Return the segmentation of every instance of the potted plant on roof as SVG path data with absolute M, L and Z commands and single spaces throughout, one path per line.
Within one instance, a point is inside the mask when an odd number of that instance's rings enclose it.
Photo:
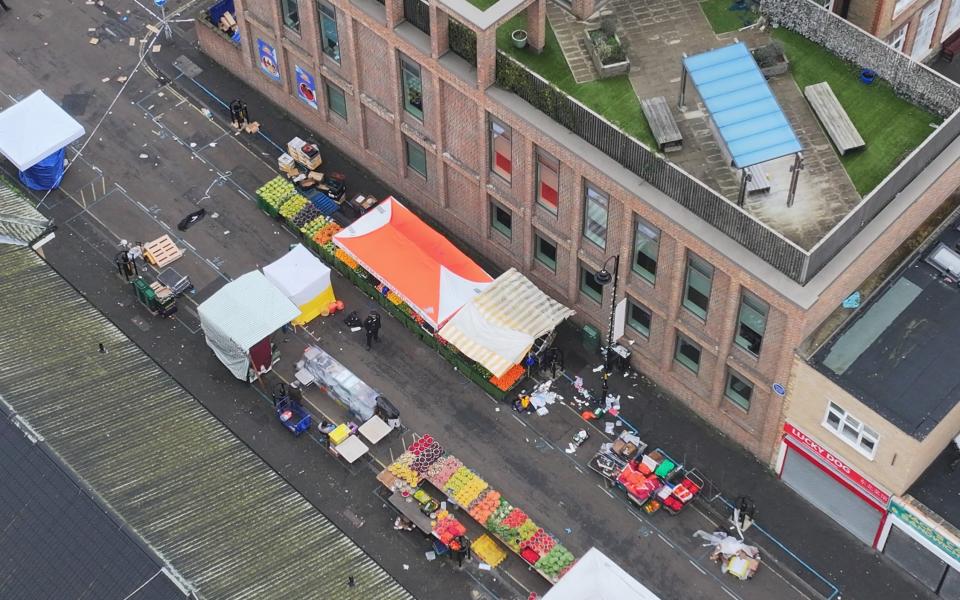
M 751 50 L 751 52 L 764 77 L 768 78 L 787 73 L 789 69 L 789 62 L 785 54 L 783 46 L 779 41 L 773 40 L 767 44 Z
M 616 32 L 617 22 L 615 17 L 609 15 L 602 18 L 599 26 L 589 27 L 585 30 L 586 45 L 592 60 L 600 78 L 612 77 L 629 73 L 631 65 L 627 53 L 629 46 L 629 40 L 621 40 Z

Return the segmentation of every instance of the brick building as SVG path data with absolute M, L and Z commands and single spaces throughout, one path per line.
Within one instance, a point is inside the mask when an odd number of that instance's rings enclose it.
M 198 19 L 197 31 L 203 51 L 393 186 L 408 205 L 428 215 L 451 234 L 502 268 L 517 267 L 550 294 L 577 310 L 577 318 L 605 330 L 612 301 L 609 289 L 596 286 L 591 276 L 614 254 L 622 257 L 617 301 L 628 300 L 625 335 L 631 342 L 635 366 L 721 430 L 766 461 L 773 457 L 781 433 L 783 400 L 773 389 L 788 385 L 797 345 L 946 199 L 960 182 L 953 118 L 943 123 L 916 153 L 875 193 L 863 200 L 851 190 L 845 210 L 826 223 L 793 227 L 796 242 L 777 230 L 776 215 L 769 223 L 724 199 L 694 176 L 617 132 L 659 176 L 625 160 L 575 134 L 507 89 L 508 82 L 497 74 L 510 60 L 497 52 L 497 28 L 519 13 L 525 15 L 528 44 L 535 51 L 547 43 L 546 0 L 500 0 L 484 11 L 463 0 L 384 0 L 233 0 L 241 40 L 236 44 L 207 20 Z M 821 142 L 809 144 L 809 181 L 841 164 L 834 154 L 819 162 L 814 146 L 833 151 L 814 120 L 807 130 Z M 937 95 L 944 116 L 952 112 L 959 97 L 950 83 L 936 79 L 919 94 Z M 807 189 L 796 204 L 803 207 L 837 188 L 854 189 L 845 176 L 841 185 Z M 798 118 L 813 119 L 793 82 L 772 85 L 798 102 Z M 690 28 L 690 43 L 704 50 L 728 43 Z M 665 93 L 677 94 L 678 61 L 664 68 Z M 693 102 L 681 121 L 682 129 L 704 121 Z M 594 3 L 575 0 L 570 9 L 583 15 Z M 663 45 L 679 61 L 680 44 Z M 785 212 L 786 229 L 797 225 L 790 212 Z M 911 69 L 917 65 L 891 62 L 890 68 Z M 924 70 L 913 82 L 937 76 Z M 814 230 L 814 240 L 801 240 L 802 233 Z M 579 120 L 598 119 L 584 109 Z M 462 50 L 465 29 L 471 52 Z
M 960 0 L 822 0 L 824 5 L 904 53 L 919 61 L 931 60 L 944 41 L 960 29 Z

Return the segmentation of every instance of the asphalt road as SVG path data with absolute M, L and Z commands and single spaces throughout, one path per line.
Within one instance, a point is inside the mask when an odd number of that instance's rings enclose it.
M 0 17 L 0 34 L 6 53 L 0 56 L 0 108 L 41 86 L 94 133 L 59 190 L 45 198 L 41 208 L 59 223 L 58 239 L 45 249 L 49 262 L 252 448 L 420 598 L 520 598 L 547 586 L 513 557 L 502 570 L 484 573 L 471 564 L 461 573 L 445 561 L 426 561 L 427 544 L 420 536 L 392 531 L 392 514 L 377 494 L 375 461 L 347 469 L 308 438 L 293 439 L 276 423 L 262 390 L 235 381 L 205 346 L 192 307 L 231 279 L 279 257 L 296 238 L 257 210 L 251 199 L 253 190 L 272 176 L 276 152 L 268 137 L 279 143 L 302 131 L 298 125 L 204 60 L 189 46 L 190 32 L 175 27 L 175 41 L 158 40 L 160 52 L 150 52 L 149 15 L 135 2 L 110 3 L 105 8 L 43 0 Z M 516 417 L 504 406 L 500 407 L 389 319 L 383 329 L 384 342 L 370 354 L 333 318 L 280 341 L 285 359 L 278 372 L 289 378 L 292 363 L 308 342 L 322 345 L 400 407 L 410 431 L 430 433 L 578 554 L 595 544 L 665 598 L 800 598 L 816 596 L 786 570 L 772 564 L 746 585 L 721 575 L 690 536 L 694 530 L 713 528 L 712 517 L 692 509 L 675 518 L 641 516 L 583 467 L 603 436 L 598 432 L 573 456 L 562 450 L 581 423 L 571 407 L 557 406 L 548 417 Z M 174 265 L 197 286 L 174 320 L 157 320 L 135 303 L 130 289 L 114 272 L 112 261 L 119 239 L 148 240 L 169 232 L 188 253 Z M 849 597 L 929 598 L 895 569 L 851 543 L 843 558 L 846 572 L 828 574 Z M 692 458 L 713 453 L 743 461 L 742 472 L 761 475 L 744 487 L 757 487 L 764 471 L 721 443 L 691 416 L 669 409 L 645 421 L 675 428 L 675 433 L 661 435 L 662 444 L 688 430 L 696 440 Z M 224 128 L 222 107 L 196 84 L 229 98 L 241 93 L 267 136 L 240 137 Z M 326 167 L 346 174 L 351 191 L 388 195 L 382 183 L 329 147 L 322 148 Z M 804 558 L 815 564 L 819 553 L 837 552 L 836 527 L 808 506 L 796 511 L 828 537 L 786 540 L 804 546 Z M 205 69 L 195 83 L 182 77 L 171 84 L 155 81 L 151 63 L 176 78 L 171 62 L 186 53 Z M 373 305 L 341 278 L 334 287 L 348 306 L 363 311 Z M 175 223 L 200 206 L 209 216 L 185 233 L 175 230 Z M 338 407 L 312 390 L 307 394 L 319 411 L 336 412 Z M 393 439 L 375 452 L 382 461 L 400 450 L 400 440 Z M 663 402 L 643 385 L 635 394 L 649 407 Z M 569 361 L 571 372 L 590 372 L 587 358 Z M 736 467 L 728 467 L 724 483 L 736 483 Z M 761 485 L 783 487 L 766 477 Z

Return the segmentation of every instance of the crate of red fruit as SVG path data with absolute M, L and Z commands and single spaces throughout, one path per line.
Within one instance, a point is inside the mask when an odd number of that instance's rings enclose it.
M 411 443 L 408 449 L 413 454 L 418 456 L 421 452 L 429 447 L 434 441 L 431 435 L 427 434 Z
M 507 527 L 515 529 L 520 527 L 528 518 L 526 514 L 520 508 L 514 508 L 503 521 L 502 524 Z
M 424 474 L 432 464 L 436 462 L 443 454 L 443 449 L 439 442 L 434 442 L 419 452 L 410 467 L 419 473 Z
M 546 555 L 557 544 L 556 540 L 542 529 L 538 529 L 534 536 L 524 543 L 524 546 L 532 549 L 537 552 L 540 556 Z

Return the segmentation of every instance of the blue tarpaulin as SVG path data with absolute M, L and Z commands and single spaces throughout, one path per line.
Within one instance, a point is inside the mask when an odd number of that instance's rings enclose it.
M 227 12 L 231 13 L 231 15 L 235 15 L 234 0 L 220 0 L 208 9 L 208 15 L 209 13 L 211 24 L 218 25 L 222 16 Z
M 64 174 L 64 162 L 65 150 L 61 149 L 38 162 L 33 166 L 23 171 L 19 171 L 19 179 L 25 186 L 33 190 L 42 191 L 53 189 L 59 186 Z
M 732 158 L 734 166 L 740 169 L 802 151 L 802 147 L 754 59 L 743 42 L 683 58 L 684 70 L 689 74 Z

